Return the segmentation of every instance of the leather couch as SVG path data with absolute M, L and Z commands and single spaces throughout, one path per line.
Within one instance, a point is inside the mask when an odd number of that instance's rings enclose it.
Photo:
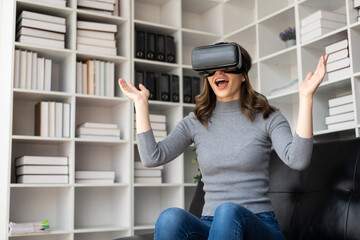
M 351 240 L 360 240 L 360 138 L 355 139 L 314 144 L 312 159 L 309 167 L 302 171 L 293 170 L 286 166 L 278 157 L 273 150 L 271 154 L 270 169 L 269 196 L 274 207 L 275 214 L 286 236 L 287 240 L 338 240 L 342 239 Z M 204 200 L 204 193 L 202 189 L 203 184 L 200 180 L 191 204 L 190 211 L 195 215 L 200 216 Z M 153 239 L 153 234 L 148 234 L 131 237 L 121 238 L 123 240 L 148 240 Z

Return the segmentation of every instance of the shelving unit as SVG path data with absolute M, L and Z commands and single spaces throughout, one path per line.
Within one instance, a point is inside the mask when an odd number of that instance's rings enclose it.
M 298 114 L 298 90 L 274 96 L 269 95 L 270 88 L 297 78 L 301 82 L 309 71 L 314 71 L 319 57 L 324 53 L 324 45 L 348 37 L 352 72 L 351 77 L 330 83 L 326 77 L 314 96 L 314 132 L 316 141 L 360 136 L 360 27 L 352 0 L 274 0 L 222 0 L 121 0 L 121 16 L 107 16 L 77 8 L 77 0 L 68 0 L 65 8 L 36 3 L 29 0 L 14 0 L 13 4 L 6 3 L 14 30 L 17 15 L 23 10 L 27 10 L 59 16 L 66 18 L 67 28 L 65 49 L 57 49 L 15 42 L 14 35 L 11 45 L 13 62 L 15 49 L 34 51 L 39 55 L 53 60 L 53 91 L 40 91 L 11 88 L 11 116 L 5 116 L 10 119 L 12 131 L 8 139 L 11 143 L 9 157 L 6 168 L 10 170 L 8 180 L 2 185 L 7 186 L 6 220 L 0 220 L 4 230 L 4 239 L 28 240 L 35 239 L 79 240 L 84 239 L 109 239 L 153 231 L 155 222 L 160 212 L 169 207 L 189 208 L 196 186 L 192 177 L 197 174 L 197 165 L 190 161 L 196 156 L 193 145 L 174 160 L 163 167 L 163 184 L 135 184 L 133 180 L 137 147 L 134 137 L 134 105 L 120 91 L 116 84 L 114 97 L 93 96 L 76 93 L 76 61 L 95 59 L 115 62 L 115 78 L 123 77 L 133 83 L 135 70 L 151 71 L 178 75 L 181 80 L 185 76 L 198 76 L 191 68 L 191 52 L 194 47 L 224 41 L 234 41 L 246 48 L 252 56 L 253 64 L 249 74 L 253 88 L 268 97 L 271 104 L 279 108 L 286 117 L 295 132 Z M 64 155 L 69 157 L 69 184 L 17 184 L 14 171 L 14 158 L 25 154 L 44 155 Z M 300 42 L 300 34 L 297 30 L 297 45 L 289 48 L 279 39 L 279 33 L 288 27 L 300 28 L 300 20 L 319 9 L 347 14 L 347 24 L 338 29 L 305 43 Z M 71 103 L 71 138 L 51 138 L 34 136 L 34 105 L 40 101 L 56 101 Z M 116 38 L 118 55 L 112 56 L 76 51 L 76 20 L 94 21 L 116 24 L 119 30 Z M 176 63 L 168 63 L 135 58 L 134 35 L 135 29 L 174 36 L 176 49 Z M 324 118 L 327 114 L 327 99 L 353 93 L 356 125 L 351 129 L 327 130 Z M 75 137 L 76 125 L 84 121 L 100 121 L 119 124 L 122 138 L 116 141 L 82 139 Z M 168 134 L 181 119 L 193 111 L 195 104 L 183 103 L 183 86 L 180 80 L 180 103 L 150 101 L 150 113 L 166 115 Z M 50 234 L 27 234 L 12 236 L 7 233 L 8 221 L 21 222 L 35 219 L 48 219 L 53 230 Z M 114 170 L 116 175 L 114 184 L 75 184 L 75 174 L 76 170 Z M 13 65 L 3 73 L 13 82 Z M 7 29 L 0 28 L 1 34 Z

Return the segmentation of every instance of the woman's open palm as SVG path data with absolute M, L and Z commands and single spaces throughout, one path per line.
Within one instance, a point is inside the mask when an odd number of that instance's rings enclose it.
M 299 87 L 299 94 L 302 96 L 308 97 L 312 97 L 316 90 L 318 88 L 322 81 L 326 73 L 326 63 L 329 55 L 325 55 L 320 57 L 317 67 L 314 73 L 310 71 L 307 75 L 305 80 L 301 82 L 301 83 Z
M 147 101 L 149 97 L 150 93 L 148 89 L 143 85 L 141 84 L 139 85 L 140 91 L 130 82 L 127 83 L 123 78 L 120 78 L 118 82 L 121 89 L 125 96 L 127 96 L 127 97 L 135 102 L 142 101 Z

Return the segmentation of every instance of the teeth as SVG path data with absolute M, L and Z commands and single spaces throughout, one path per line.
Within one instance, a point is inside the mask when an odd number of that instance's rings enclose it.
M 227 80 L 224 79 L 216 79 L 216 83 L 222 82 Z

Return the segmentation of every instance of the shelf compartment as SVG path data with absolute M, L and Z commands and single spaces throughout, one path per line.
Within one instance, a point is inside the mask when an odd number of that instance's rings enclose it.
M 14 240 L 72 240 L 72 234 L 65 234 L 57 233 L 57 231 L 52 231 L 49 233 L 30 234 L 29 233 L 25 234 L 19 236 L 18 234 L 9 236 L 9 239 Z
M 232 0 L 225 2 L 223 5 L 223 18 L 224 16 L 223 23 L 223 32 L 226 34 L 230 33 L 246 26 L 255 22 L 256 18 L 255 1 L 240 0 Z
M 351 43 L 351 47 L 349 47 L 351 59 L 352 59 L 352 63 L 351 61 L 353 72 L 355 73 L 360 72 L 360 55 L 358 54 L 360 49 L 360 25 L 357 25 L 349 30 L 349 34 L 350 36 L 349 40 Z
M 110 228 L 126 229 L 130 227 L 130 208 L 128 207 L 130 203 L 130 192 L 128 188 L 102 187 L 75 187 L 75 231 L 81 231 L 82 229 L 86 229 L 86 231 L 101 231 L 102 228 Z
M 314 143 L 318 142 L 331 141 L 335 141 L 349 139 L 353 139 L 356 137 L 356 133 L 355 128 L 347 128 L 343 129 L 325 130 L 314 132 Z
M 194 183 L 194 176 L 199 175 L 200 175 L 200 171 L 198 171 L 199 166 L 198 162 L 193 162 L 192 160 L 197 158 L 196 148 L 194 147 L 189 147 L 184 153 L 184 182 L 187 183 Z
M 74 235 L 74 239 L 77 240 L 96 240 L 100 239 L 103 240 L 111 240 L 123 237 L 130 235 L 129 234 L 127 230 L 123 230 L 125 231 L 108 231 L 104 232 L 100 231 L 98 232 L 80 233 L 75 233 Z
M 181 187 L 136 187 L 134 191 L 134 226 L 154 226 L 155 222 L 162 211 L 168 208 L 173 207 L 177 207 L 182 208 L 183 203 L 182 202 L 183 196 Z
M 275 15 L 279 10 L 279 9 L 283 9 L 288 7 L 292 5 L 292 3 L 293 5 L 295 0 L 278 0 L 272 1 L 262 0 L 258 0 L 257 3 L 257 13 L 258 19 L 261 19 L 267 16 L 271 15 Z
M 76 142 L 75 147 L 75 171 L 115 171 L 115 183 L 130 184 L 130 160 L 129 144 L 122 144 L 118 145 L 110 146 L 99 144 L 89 144 L 81 142 Z M 83 184 L 78 184 L 79 187 Z
M 258 27 L 259 33 L 259 57 L 261 58 L 266 56 L 277 52 L 282 50 L 286 48 L 285 43 L 280 39 L 279 34 L 283 31 L 289 27 L 295 27 L 295 11 L 294 7 L 292 7 L 281 13 L 263 21 L 259 23 Z
M 345 0 L 348 2 L 347 6 L 348 4 L 348 8 L 347 15 L 349 16 L 348 20 L 348 24 L 356 24 L 360 23 L 358 20 L 358 9 L 355 9 L 354 6 L 354 1 L 352 0 Z
M 218 34 L 222 34 L 222 21 L 219 21 L 218 16 L 222 16 L 222 7 L 220 3 L 214 1 L 200 0 L 195 1 L 191 0 L 182 0 L 182 28 L 190 29 L 200 31 Z
M 191 204 L 193 199 L 195 195 L 196 190 L 196 186 L 193 186 L 189 187 L 185 187 L 185 210 L 189 211 L 190 209 Z
M 39 188 L 35 187 L 33 188 L 11 188 L 10 193 L 11 197 L 10 206 L 10 221 L 15 222 L 25 222 L 49 220 L 50 230 L 53 229 L 57 231 L 68 231 L 72 230 L 73 224 L 72 216 L 73 206 L 73 190 L 71 187 L 63 188 Z

